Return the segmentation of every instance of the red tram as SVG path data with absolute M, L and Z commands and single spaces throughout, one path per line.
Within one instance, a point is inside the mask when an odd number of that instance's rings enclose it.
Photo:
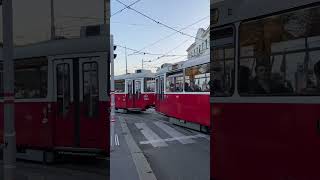
M 107 79 L 108 71 L 108 51 L 107 38 L 102 36 L 96 36 L 94 37 L 86 37 L 75 39 L 56 40 L 25 46 L 15 48 L 15 118 L 17 150 L 27 156 L 28 154 L 32 155 L 40 153 L 45 153 L 47 158 L 55 152 L 74 153 L 83 153 L 109 155 L 109 113 L 108 109 L 110 105 L 108 91 Z M 0 143 L 3 143 L 3 115 L 0 118 Z M 1 65 L 0 80 L 1 80 L 0 87 L 1 94 L 3 94 L 3 84 L 2 79 L 3 70 Z M 0 109 L 0 114 L 3 114 L 3 98 L 1 98 Z
M 121 75 L 115 77 L 115 103 L 116 109 L 121 109 L 133 111 L 144 111 L 150 107 L 154 107 L 155 101 L 155 75 L 149 70 L 136 70 L 136 72 L 132 74 Z
M 163 65 L 158 71 L 156 77 L 156 111 L 171 117 L 170 121 L 179 125 L 203 131 L 208 131 L 210 126 L 210 106 L 209 99 L 210 89 L 209 85 L 210 77 L 210 55 L 206 55 L 201 57 L 195 58 L 177 63 L 172 65 L 168 64 Z
M 318 0 L 285 0 L 281 1 L 269 0 L 241 1 L 223 0 L 225 1 L 211 1 L 211 74 L 213 79 L 211 91 L 211 116 L 212 120 L 211 149 L 211 179 L 218 180 L 308 180 L 320 180 L 319 168 L 320 156 L 320 30 L 320 4 Z

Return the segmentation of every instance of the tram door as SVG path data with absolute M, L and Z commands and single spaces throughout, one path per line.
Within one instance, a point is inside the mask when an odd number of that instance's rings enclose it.
M 72 147 L 74 143 L 75 134 L 75 130 L 74 125 L 75 124 L 74 119 L 75 107 L 73 93 L 73 63 L 72 59 L 63 59 L 54 61 L 54 66 L 53 70 L 54 74 L 54 89 L 56 96 L 55 98 L 56 102 L 55 106 L 56 118 L 55 123 L 54 143 L 56 146 L 67 147 Z
M 143 103 L 141 99 L 142 99 L 142 93 L 141 95 L 142 89 L 142 80 L 134 80 L 134 99 L 133 104 L 134 102 L 134 108 L 142 108 Z
M 54 89 L 56 104 L 56 116 L 54 141 L 56 146 L 67 147 L 75 147 L 90 148 L 97 147 L 101 138 L 101 134 L 97 130 L 101 125 L 99 117 L 99 88 L 98 61 L 94 58 L 77 58 L 73 59 L 60 59 L 54 61 Z
M 155 106 L 157 111 L 161 110 L 158 108 L 160 108 L 160 104 L 159 100 L 161 99 L 159 99 L 160 93 L 160 81 L 159 77 L 156 77 L 156 97 Z
M 134 84 L 133 82 L 135 81 L 131 80 L 127 80 L 126 83 L 127 81 L 127 92 L 128 90 L 126 105 L 127 108 L 133 108 L 133 103 L 134 105 L 133 100 L 134 102 L 133 93 L 133 88 Z
M 163 108 L 162 106 L 164 99 L 164 76 L 160 76 L 159 85 L 159 109 L 162 113 L 163 112 Z

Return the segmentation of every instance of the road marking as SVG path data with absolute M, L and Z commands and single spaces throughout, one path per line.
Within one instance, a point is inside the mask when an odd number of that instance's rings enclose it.
M 115 144 L 116 146 L 120 146 L 120 144 L 119 139 L 117 134 L 115 134 Z
M 157 179 L 152 170 L 149 163 L 148 162 L 142 151 L 139 147 L 134 140 L 130 131 L 125 121 L 122 117 L 119 117 L 119 118 L 123 133 L 127 133 L 124 136 L 127 143 L 135 165 L 136 166 L 139 177 L 140 180 L 157 180 Z
M 164 147 L 169 145 L 161 138 L 155 133 L 144 123 L 135 123 L 136 127 L 141 130 L 141 132 L 145 137 L 152 145 L 154 147 Z
M 161 141 L 167 142 L 171 141 L 182 140 L 190 139 L 201 138 L 206 138 L 205 135 L 201 134 L 197 134 L 197 135 L 190 136 L 186 136 L 173 138 L 161 139 Z M 160 141 L 158 140 L 151 140 L 149 141 L 141 141 L 140 144 L 148 144 L 157 143 Z
M 163 122 L 158 121 L 153 123 L 168 134 L 173 138 L 177 138 L 178 141 L 183 144 L 188 144 L 195 143 L 195 141 L 191 138 L 185 138 L 179 139 L 180 137 L 184 137 L 186 136 L 173 128 L 163 123 Z

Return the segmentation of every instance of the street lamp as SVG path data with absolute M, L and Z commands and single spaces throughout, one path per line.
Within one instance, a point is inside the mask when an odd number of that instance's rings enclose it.
M 3 113 L 4 121 L 4 144 L 3 148 L 4 148 L 3 152 L 4 168 L 4 180 L 15 180 L 15 174 L 16 164 L 15 166 L 16 158 L 16 137 L 14 119 L 15 119 L 14 114 L 14 103 L 15 99 L 14 94 L 14 73 L 13 50 L 13 17 L 12 0 L 0 0 L 0 4 L 2 8 L 3 25 L 2 23 L 3 30 L 3 59 L 4 59 L 3 63 L 4 101 L 4 115 Z

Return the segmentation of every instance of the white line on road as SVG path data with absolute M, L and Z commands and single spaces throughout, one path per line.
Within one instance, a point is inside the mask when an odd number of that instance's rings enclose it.
M 136 127 L 141 130 L 141 132 L 145 137 L 152 145 L 154 147 L 164 147 L 169 145 L 161 138 L 155 133 L 144 123 L 135 123 Z
M 179 140 L 177 141 L 182 140 L 190 139 L 201 138 L 206 138 L 206 135 L 200 134 L 196 134 L 198 135 L 189 136 L 185 136 L 173 138 L 161 139 L 161 141 L 166 141 L 164 142 Z M 152 140 L 148 141 L 141 141 L 140 144 L 149 144 L 156 143 L 160 140 Z
M 168 134 L 173 138 L 185 137 L 186 136 L 173 128 L 163 123 L 163 122 L 158 121 L 153 123 Z M 177 139 L 180 143 L 184 144 L 188 144 L 195 143 L 195 141 L 193 139 L 189 138 L 184 138 L 182 139 Z
M 119 139 L 117 134 L 115 134 L 115 144 L 116 146 L 120 146 L 120 144 Z

